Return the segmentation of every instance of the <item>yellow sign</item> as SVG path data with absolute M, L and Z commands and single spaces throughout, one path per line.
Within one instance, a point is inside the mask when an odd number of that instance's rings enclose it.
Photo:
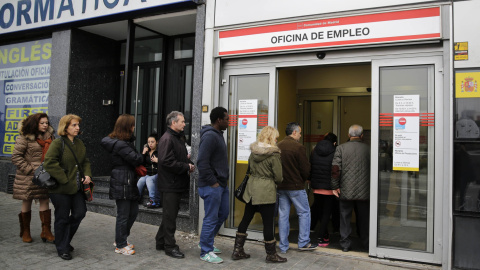
M 454 43 L 454 60 L 468 60 L 468 42 L 456 42 L 458 43 Z
M 480 97 L 480 92 L 478 88 L 478 83 L 480 80 L 480 72 L 466 72 L 464 73 L 456 73 L 455 76 L 456 83 L 455 88 L 456 98 L 473 98 Z

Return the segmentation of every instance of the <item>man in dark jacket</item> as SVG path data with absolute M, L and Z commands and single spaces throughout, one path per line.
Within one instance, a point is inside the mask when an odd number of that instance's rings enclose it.
M 286 128 L 286 136 L 282 141 L 277 144 L 281 151 L 281 156 L 283 176 L 283 182 L 278 184 L 279 204 L 279 229 L 280 241 L 279 246 L 281 253 L 286 253 L 289 247 L 288 237 L 290 229 L 289 219 L 291 204 L 295 207 L 299 220 L 299 227 L 298 246 L 300 250 L 312 250 L 317 247 L 310 243 L 310 227 L 311 219 L 309 203 L 307 194 L 305 190 L 305 183 L 310 173 L 310 164 L 306 155 L 306 150 L 304 146 L 298 142 L 301 136 L 301 128 L 299 124 L 295 122 L 290 122 Z
M 356 214 L 360 236 L 364 248 L 368 248 L 369 232 L 369 213 L 370 169 L 370 147 L 362 142 L 363 132 L 362 126 L 358 125 L 352 125 L 349 129 L 349 141 L 337 147 L 332 164 L 332 187 L 334 195 L 340 198 L 340 233 L 341 237 L 340 242 L 344 252 L 348 252 L 351 248 L 351 242 L 350 235 L 352 230 L 350 222 L 353 208 L 356 207 Z
M 183 132 L 185 125 L 185 120 L 183 114 L 177 111 L 172 111 L 166 118 L 168 128 L 159 141 L 158 160 L 158 181 L 159 191 L 163 193 L 163 215 L 161 224 L 155 238 L 157 250 L 165 250 L 165 254 L 174 258 L 184 258 L 184 254 L 179 249 L 174 236 L 176 229 L 176 219 L 178 214 L 181 196 L 185 192 L 189 190 L 189 183 L 190 179 L 189 172 L 194 172 L 195 166 L 189 160 L 187 156 L 187 151 L 183 137 Z
M 215 236 L 218 232 L 221 226 L 228 216 L 229 212 L 229 192 L 227 184 L 228 180 L 229 172 L 227 152 L 225 141 L 223 135 L 223 130 L 227 130 L 229 117 L 226 109 L 222 107 L 216 107 L 211 111 L 210 116 L 211 125 L 202 126 L 197 164 L 199 174 L 198 187 L 199 196 L 204 200 L 204 210 L 205 214 L 200 237 L 200 246 L 201 250 L 200 257 L 203 261 L 214 263 L 220 263 L 224 261 L 214 254 L 221 252 L 213 246 Z

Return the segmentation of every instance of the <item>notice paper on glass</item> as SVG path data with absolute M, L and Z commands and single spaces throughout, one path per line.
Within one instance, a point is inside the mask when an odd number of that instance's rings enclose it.
M 256 141 L 257 128 L 258 100 L 256 99 L 249 99 L 247 100 L 239 100 L 238 130 L 237 151 L 237 163 L 242 163 L 247 164 L 250 153 L 250 144 Z
M 420 112 L 419 95 L 394 95 L 394 112 L 393 153 L 393 170 L 402 171 L 419 171 L 419 120 Z

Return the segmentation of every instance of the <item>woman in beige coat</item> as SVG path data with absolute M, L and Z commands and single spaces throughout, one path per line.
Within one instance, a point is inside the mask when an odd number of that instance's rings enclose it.
M 50 144 L 54 138 L 53 134 L 54 130 L 50 124 L 47 114 L 43 113 L 36 113 L 21 121 L 19 125 L 19 135 L 17 138 L 11 158 L 13 163 L 17 168 L 13 190 L 13 198 L 22 200 L 22 207 L 19 215 L 20 229 L 20 236 L 24 242 L 31 243 L 32 239 L 30 232 L 31 210 L 32 201 L 37 200 L 40 202 L 39 213 L 42 224 L 41 238 L 44 242 L 48 241 L 53 243 L 55 239 L 51 232 L 51 211 L 49 208 L 49 203 L 48 190 L 33 184 L 32 179 L 35 171 L 42 162 Z

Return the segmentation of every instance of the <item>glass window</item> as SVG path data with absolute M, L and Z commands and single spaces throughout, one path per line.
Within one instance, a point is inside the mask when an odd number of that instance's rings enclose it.
M 380 109 L 378 183 L 378 227 L 377 236 L 378 246 L 391 247 L 414 250 L 433 252 L 433 221 L 434 177 L 433 173 L 434 159 L 434 137 L 433 126 L 426 126 L 419 121 L 418 155 L 411 155 L 418 157 L 418 168 L 392 168 L 392 157 L 394 160 L 396 154 L 402 154 L 403 149 L 396 150 L 402 141 L 394 140 L 394 128 L 398 128 L 394 121 L 394 95 L 405 95 L 418 96 L 420 117 L 434 111 L 433 106 L 429 101 L 433 101 L 433 66 L 424 66 L 392 67 L 380 68 Z
M 136 64 L 149 62 L 162 61 L 163 55 L 163 38 L 157 37 L 159 38 L 155 38 L 144 40 L 135 40 L 134 51 L 134 57 L 133 62 Z M 120 60 L 122 65 L 126 64 L 125 63 L 126 55 L 126 44 L 125 42 L 121 44 L 121 51 Z
M 237 161 L 237 152 L 238 128 L 239 100 L 257 100 L 257 135 L 263 127 L 268 125 L 269 93 L 269 74 L 260 74 L 258 75 L 240 75 L 230 76 L 230 89 L 232 94 L 230 96 L 228 112 L 230 116 L 230 126 L 228 130 L 229 137 L 227 141 L 229 152 L 229 160 L 234 163 L 231 166 L 231 176 L 235 177 L 233 186 L 237 187 L 243 179 L 247 170 L 248 164 L 244 162 Z M 245 204 L 237 200 L 233 200 L 233 224 L 228 220 L 225 227 L 238 227 L 243 216 Z M 263 228 L 263 223 L 258 213 L 251 222 L 249 228 L 251 230 L 257 230 L 261 231 Z
M 194 37 L 184 37 L 182 38 L 176 38 L 174 42 L 174 59 L 177 59 L 192 58 L 193 56 L 195 41 Z
M 456 72 L 455 107 L 455 122 L 454 127 L 455 131 L 454 154 L 454 210 L 465 212 L 480 212 L 480 112 L 480 97 L 478 87 L 478 81 L 480 77 L 478 70 L 463 70 L 460 72 Z

